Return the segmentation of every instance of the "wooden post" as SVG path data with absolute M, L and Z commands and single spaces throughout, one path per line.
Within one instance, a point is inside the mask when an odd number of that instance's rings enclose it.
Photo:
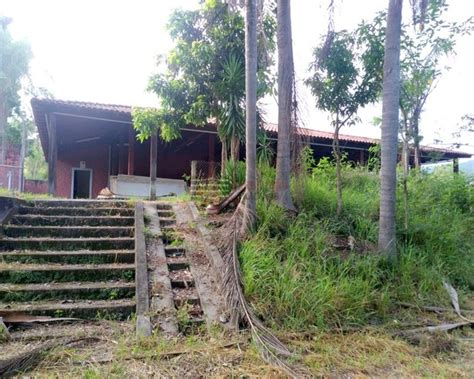
M 156 187 L 157 167 L 157 146 L 158 142 L 157 133 L 156 133 L 152 135 L 150 143 L 150 200 L 156 200 Z
M 212 179 L 215 178 L 215 137 L 213 134 L 209 134 L 208 141 L 208 157 L 209 165 L 208 174 L 208 178 Z
M 455 174 L 459 173 L 459 160 L 458 158 L 454 158 L 453 161 L 453 173 L 455 173 Z
M 363 150 L 360 150 L 359 159 L 359 163 L 362 167 L 363 166 L 365 161 L 364 152 Z
M 197 183 L 197 161 L 191 161 L 191 177 L 190 182 L 191 188 L 191 196 L 194 196 L 196 191 Z
M 46 119 L 48 134 L 48 193 L 51 195 L 55 195 L 56 189 L 56 172 L 57 150 L 57 145 L 56 122 L 56 118 L 54 114 L 47 114 Z
M 133 127 L 134 126 L 130 126 L 128 138 L 128 169 L 127 174 L 130 175 L 134 175 L 134 159 L 135 153 L 134 155 L 135 145 L 135 131 Z

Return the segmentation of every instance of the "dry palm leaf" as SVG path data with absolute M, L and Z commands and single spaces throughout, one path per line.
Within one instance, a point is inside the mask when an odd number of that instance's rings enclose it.
M 230 320 L 231 324 L 237 326 L 241 320 L 248 325 L 251 331 L 252 339 L 260 350 L 262 355 L 265 360 L 281 368 L 290 376 L 299 378 L 312 376 L 305 367 L 288 361 L 293 355 L 287 347 L 267 328 L 264 325 L 255 314 L 250 305 L 246 300 L 243 292 L 242 277 L 238 256 L 238 244 L 245 236 L 244 231 L 248 230 L 249 220 L 244 211 L 244 207 L 245 195 L 231 219 L 221 228 L 220 232 L 224 238 L 221 238 L 221 243 L 219 249 L 222 255 L 225 266 L 224 279 L 224 293 L 230 312 Z

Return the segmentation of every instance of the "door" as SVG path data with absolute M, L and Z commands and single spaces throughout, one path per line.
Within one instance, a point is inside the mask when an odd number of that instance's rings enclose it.
M 73 169 L 72 192 L 72 198 L 86 199 L 91 197 L 92 177 L 92 171 L 89 169 Z

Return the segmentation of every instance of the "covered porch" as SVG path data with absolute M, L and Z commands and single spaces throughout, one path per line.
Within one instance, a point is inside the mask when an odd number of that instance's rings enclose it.
M 103 188 L 108 187 L 114 194 L 125 197 L 148 197 L 154 186 L 156 196 L 179 195 L 187 191 L 185 178 L 191 175 L 191 160 L 220 161 L 220 145 L 215 131 L 210 128 L 182 128 L 182 139 L 167 143 L 155 137 L 143 142 L 138 141 L 131 120 L 132 107 L 103 104 L 32 99 L 32 106 L 42 145 L 48 164 L 48 192 L 55 196 L 67 198 L 95 198 Z

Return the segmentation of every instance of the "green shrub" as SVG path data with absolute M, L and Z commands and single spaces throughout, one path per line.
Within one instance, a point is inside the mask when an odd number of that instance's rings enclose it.
M 230 194 L 233 189 L 238 187 L 242 185 L 245 181 L 246 169 L 245 162 L 241 161 L 237 161 L 237 162 L 229 160 L 226 164 L 224 170 L 221 174 L 219 181 L 219 190 L 220 194 L 224 197 Z
M 268 322 L 297 330 L 346 325 L 358 325 L 370 322 L 383 322 L 391 313 L 399 308 L 398 302 L 408 302 L 416 304 L 449 305 L 449 300 L 441 282 L 446 278 L 460 289 L 461 302 L 463 291 L 474 288 L 474 247 L 473 190 L 464 177 L 450 174 L 436 175 L 414 175 L 409 178 L 409 234 L 399 236 L 399 261 L 391 265 L 375 251 L 378 231 L 378 176 L 359 168 L 344 167 L 343 173 L 344 187 L 343 191 L 344 207 L 341 217 L 336 217 L 336 199 L 333 166 L 328 160 L 312 170 L 310 174 L 292 178 L 292 191 L 299 214 L 291 219 L 273 200 L 274 170 L 267 166 L 261 168 L 257 208 L 259 218 L 257 232 L 243 243 L 240 254 L 246 294 L 254 305 L 258 314 Z M 346 240 L 350 235 L 359 243 L 353 251 L 339 251 L 333 245 L 334 239 Z M 398 222 L 402 226 L 403 210 L 399 193 Z

